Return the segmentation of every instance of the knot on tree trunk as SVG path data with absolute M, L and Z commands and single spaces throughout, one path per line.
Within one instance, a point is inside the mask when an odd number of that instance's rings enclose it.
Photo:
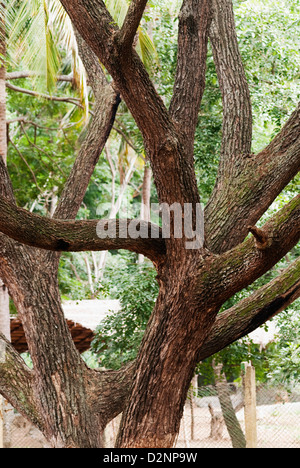
M 256 247 L 260 250 L 264 250 L 268 247 L 269 243 L 269 239 L 267 235 L 264 231 L 260 229 L 255 226 L 249 226 L 248 229 L 253 235 L 255 239 L 256 243 Z

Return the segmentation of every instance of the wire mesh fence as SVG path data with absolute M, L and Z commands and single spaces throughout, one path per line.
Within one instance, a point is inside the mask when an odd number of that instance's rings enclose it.
M 241 448 L 246 440 L 239 436 L 241 431 L 245 438 L 245 413 L 243 389 L 229 385 L 230 397 L 236 418 L 230 418 L 231 408 L 222 407 L 216 386 L 209 386 L 198 389 L 197 396 L 187 401 L 176 446 L 180 448 L 232 448 L 234 443 L 240 443 Z M 289 393 L 286 389 L 267 385 L 258 385 L 256 389 L 256 412 L 257 448 L 300 448 L 300 388 Z
M 243 388 L 232 384 L 226 384 L 230 401 L 225 404 L 226 398 L 220 394 L 220 389 L 213 385 L 197 388 L 192 390 L 186 403 L 179 433 L 176 443 L 176 448 L 231 448 L 238 445 L 244 446 L 245 438 L 245 419 L 244 396 Z M 257 448 L 300 448 L 300 387 L 289 392 L 285 388 L 259 384 L 256 388 L 256 412 Z M 5 421 L 5 430 L 4 447 L 9 448 L 48 448 L 47 443 L 42 434 L 11 407 L 7 402 L 4 409 Z M 106 447 L 112 448 L 118 431 L 120 420 L 120 416 L 109 424 L 105 432 Z

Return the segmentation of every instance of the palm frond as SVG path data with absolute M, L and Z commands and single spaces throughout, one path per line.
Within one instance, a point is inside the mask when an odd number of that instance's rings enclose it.
M 120 28 L 123 24 L 128 10 L 129 3 L 128 0 L 106 0 L 105 3 L 108 10 L 115 21 L 118 25 Z
M 154 64 L 158 64 L 159 60 L 158 54 L 154 44 L 152 40 L 145 29 L 140 26 L 138 30 L 139 39 L 137 45 L 137 51 L 141 58 L 145 66 L 148 70 L 152 69 Z
M 20 63 L 34 74 L 36 87 L 42 89 L 46 88 L 50 92 L 55 85 L 60 63 L 60 55 L 57 42 L 52 27 L 50 20 L 47 0 L 28 0 L 16 3 L 16 7 L 12 24 L 10 24 L 10 28 L 8 36 L 8 49 L 15 63 Z
M 74 31 L 69 17 L 58 0 L 9 0 L 9 8 L 5 11 L 4 5 L 0 3 L 0 14 L 7 12 L 6 23 L 8 34 L 7 46 L 10 61 L 32 72 L 34 77 L 33 86 L 42 91 L 46 88 L 51 93 L 54 89 L 62 61 L 61 51 L 63 50 L 70 62 L 76 88 L 79 90 L 82 103 L 85 113 L 85 120 L 88 116 L 88 95 L 85 71 L 79 55 Z
M 58 41 L 62 48 L 68 52 L 70 58 L 73 75 L 73 81 L 76 87 L 80 92 L 81 101 L 84 107 L 86 120 L 88 116 L 88 93 L 86 72 L 79 54 L 76 38 L 72 23 L 70 19 L 59 0 L 49 0 L 49 10 Z

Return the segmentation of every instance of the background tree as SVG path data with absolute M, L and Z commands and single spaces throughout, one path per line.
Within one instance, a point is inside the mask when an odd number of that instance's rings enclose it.
M 196 364 L 252 330 L 299 297 L 299 263 L 296 259 L 285 271 L 242 300 L 219 313 L 222 306 L 231 298 L 266 273 L 297 244 L 299 237 L 299 194 L 274 214 L 258 229 L 255 225 L 280 193 L 299 171 L 299 106 L 268 146 L 256 154 L 252 153 L 252 109 L 249 90 L 236 36 L 231 2 L 227 0 L 200 1 L 185 0 L 179 13 L 177 62 L 172 96 L 164 102 L 134 47 L 135 38 L 147 1 L 140 0 L 131 2 L 122 26 L 117 25 L 101 0 L 89 0 L 84 3 L 64 0 L 63 4 L 84 42 L 78 36 L 82 56 L 95 97 L 94 117 L 60 197 L 52 219 L 35 215 L 16 206 L 8 173 L 1 164 L 0 228 L 2 232 L 0 273 L 6 280 L 24 327 L 34 368 L 30 372 L 3 337 L 6 353 L 0 368 L 1 392 L 41 429 L 53 446 L 101 447 L 101 431 L 109 420 L 123 410 L 123 418 L 117 445 L 123 447 L 171 447 L 178 432 L 185 399 Z M 159 203 L 191 203 L 195 212 L 200 199 L 193 157 L 199 111 L 205 86 L 208 36 L 210 41 L 222 97 L 223 120 L 217 181 L 205 209 L 205 248 L 192 251 L 185 248 L 186 238 L 178 239 L 172 234 L 170 239 L 108 239 L 99 239 L 96 234 L 97 221 L 62 221 L 75 218 L 112 125 L 121 94 L 141 133 L 146 155 L 151 165 Z M 136 359 L 132 364 L 117 371 L 95 371 L 87 367 L 78 354 L 69 334 L 60 304 L 57 277 L 59 251 L 109 250 L 124 249 L 147 256 L 154 264 L 158 272 L 159 293 Z M 99 59 L 107 70 L 107 81 L 99 64 Z

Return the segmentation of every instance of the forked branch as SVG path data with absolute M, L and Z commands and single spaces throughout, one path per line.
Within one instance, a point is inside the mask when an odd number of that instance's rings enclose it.
M 123 51 L 126 53 L 126 50 L 130 49 L 133 44 L 134 40 L 136 34 L 144 12 L 147 4 L 148 0 L 132 0 L 130 4 L 129 8 L 122 27 L 120 33 L 120 43 Z
M 194 168 L 191 164 L 186 161 L 182 143 L 173 120 L 170 116 L 149 75 L 137 53 L 131 48 L 124 57 L 118 39 L 120 31 L 111 18 L 103 2 L 99 0 L 88 0 L 81 2 L 74 0 L 61 0 L 61 1 L 79 32 L 93 50 L 113 78 L 115 87 L 120 93 L 126 103 L 142 134 L 147 155 L 151 164 L 160 203 L 167 203 L 171 205 L 175 202 L 183 204 L 188 202 L 193 203 L 199 201 L 199 197 Z M 136 5 L 143 5 L 139 2 L 133 4 L 132 9 Z M 135 10 L 141 12 L 142 8 Z M 84 16 L 86 21 L 81 21 Z
M 15 203 L 15 199 L 11 180 L 8 173 L 7 168 L 1 155 L 0 156 L 0 194 L 12 202 Z

